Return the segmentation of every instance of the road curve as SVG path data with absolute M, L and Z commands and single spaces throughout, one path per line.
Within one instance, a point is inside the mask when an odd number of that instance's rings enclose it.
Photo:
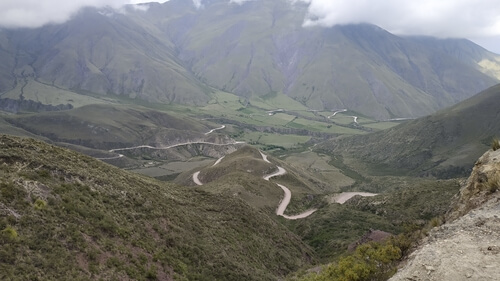
M 343 192 L 333 197 L 332 200 L 333 201 L 340 204 L 343 204 L 348 200 L 357 195 L 359 195 L 365 197 L 374 196 L 379 194 L 374 193 L 362 192 Z
M 305 218 L 309 216 L 318 209 L 311 209 L 299 214 L 291 216 L 285 215 L 284 212 L 289 204 L 291 200 L 291 191 L 285 186 L 280 184 L 276 184 L 284 191 L 284 196 L 279 205 L 276 211 L 276 215 L 284 217 L 286 219 L 293 220 Z M 268 182 L 270 178 L 286 174 L 286 170 L 280 166 L 276 166 L 279 170 L 262 178 Z M 200 186 L 204 184 L 199 180 L 199 175 L 200 171 L 196 171 L 192 176 L 193 182 Z M 272 163 L 267 159 L 267 156 L 259 150 L 260 153 L 263 160 L 268 163 Z M 224 156 L 216 161 L 212 166 L 212 167 L 220 163 L 224 157 Z
M 223 125 L 221 127 L 213 129 L 205 133 L 205 135 L 207 135 L 213 133 L 214 131 L 223 129 L 227 126 Z
M 333 114 L 327 117 L 329 119 L 333 117 L 338 113 L 345 112 L 348 110 L 346 109 L 341 109 L 343 110 L 338 110 L 334 112 L 333 113 Z
M 118 148 L 109 150 L 108 152 L 115 153 L 118 151 L 123 151 L 136 149 L 141 148 L 146 148 L 156 150 L 166 150 L 177 147 L 182 146 L 193 144 L 205 144 L 218 146 L 222 146 L 239 144 L 243 144 L 246 142 L 240 141 L 235 141 L 231 143 L 226 143 L 222 144 L 210 142 L 199 141 L 195 141 L 193 142 L 188 142 L 180 143 L 164 147 L 155 147 L 147 145 L 142 145 L 130 147 Z M 96 157 L 95 159 L 102 160 L 107 160 L 120 158 L 124 157 L 124 155 L 117 153 L 119 155 L 112 157 L 100 158 Z
M 198 171 L 196 172 L 192 175 L 193 182 L 198 185 L 200 186 L 204 184 L 199 180 L 199 175 L 201 171 Z M 216 160 L 216 161 L 212 166 L 212 167 L 215 166 L 220 163 L 225 156 L 223 156 Z
M 147 148 L 157 150 L 165 150 L 177 147 L 182 146 L 193 144 L 206 144 L 220 146 L 232 145 L 237 144 L 242 144 L 246 142 L 237 141 L 230 143 L 226 143 L 222 144 L 210 142 L 199 141 L 195 141 L 193 142 L 188 142 L 180 143 L 164 147 L 155 147 L 147 145 L 143 145 L 131 147 L 119 148 L 109 150 L 109 152 L 114 152 L 118 151 L 131 150 L 139 148 Z
M 200 186 L 204 184 L 199 180 L 198 176 L 199 176 L 200 171 L 198 171 L 196 172 L 192 175 L 192 180 L 193 178 L 194 183 Z
M 334 112 L 329 116 L 326 118 L 330 119 L 332 118 L 338 113 L 346 112 L 348 110 L 346 109 L 341 109 L 343 110 L 338 110 Z M 358 117 L 356 116 L 347 116 L 353 118 L 353 122 L 357 124 L 359 123 L 357 121 Z
M 284 191 L 284 196 L 279 205 L 276 211 L 276 215 L 284 217 L 286 219 L 293 220 L 305 218 L 309 216 L 318 209 L 311 209 L 299 214 L 291 216 L 285 215 L 284 212 L 289 204 L 291 199 L 291 191 L 285 186 L 280 184 L 276 184 Z M 269 181 L 270 178 L 286 174 L 286 170 L 277 165 L 278 171 L 268 175 L 264 176 L 263 179 Z M 259 151 L 264 161 L 268 163 L 272 163 L 267 159 L 267 155 Z

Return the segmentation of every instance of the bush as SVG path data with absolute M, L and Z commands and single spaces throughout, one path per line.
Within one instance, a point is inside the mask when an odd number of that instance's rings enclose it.
M 47 202 L 39 198 L 37 198 L 34 203 L 34 208 L 37 210 L 42 210 L 47 206 Z
M 500 185 L 500 176 L 499 174 L 495 174 L 491 176 L 490 176 L 486 184 L 487 189 L 489 193 L 493 193 L 497 191 L 499 189 Z
M 307 276 L 303 281 L 316 281 L 339 280 L 351 281 L 386 280 L 396 272 L 396 261 L 401 258 L 401 250 L 390 241 L 383 243 L 371 243 L 360 245 L 353 254 L 342 258 L 336 263 L 331 264 L 323 270 L 320 274 Z
M 500 142 L 498 138 L 494 138 L 492 142 L 491 147 L 493 150 L 494 151 L 498 150 L 499 148 L 500 150 Z
M 0 232 L 2 240 L 9 242 L 13 242 L 17 241 L 18 237 L 18 233 L 17 232 L 13 227 L 9 226 L 8 226 Z

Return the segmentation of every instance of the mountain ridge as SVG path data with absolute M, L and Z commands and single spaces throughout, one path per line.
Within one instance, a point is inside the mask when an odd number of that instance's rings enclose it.
M 380 120 L 396 117 L 419 117 L 460 101 L 498 82 L 494 69 L 500 60 L 497 56 L 468 41 L 428 40 L 393 35 L 378 27 L 365 24 L 328 27 L 302 27 L 302 22 L 307 6 L 291 4 L 285 1 L 249 1 L 240 5 L 217 1 L 204 2 L 203 8 L 197 9 L 190 3 L 172 0 L 161 4 L 148 4 L 150 8 L 146 11 L 130 8 L 124 13 L 86 8 L 64 24 L 46 26 L 36 29 L 0 30 L 1 59 L 6 63 L 0 68 L 0 91 L 2 97 L 21 99 L 24 79 L 30 79 L 79 94 L 87 91 L 101 95 L 119 95 L 159 102 L 198 105 L 206 104 L 215 89 L 231 92 L 245 99 L 260 98 L 270 94 L 284 94 L 312 109 L 332 110 L 346 108 Z

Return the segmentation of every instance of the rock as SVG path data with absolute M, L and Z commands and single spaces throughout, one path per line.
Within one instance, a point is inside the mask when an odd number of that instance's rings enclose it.
M 418 249 L 409 256 L 407 262 L 390 280 L 395 281 L 420 280 L 437 281 L 470 279 L 475 280 L 500 280 L 500 226 L 500 191 L 491 191 L 492 180 L 500 176 L 500 150 L 496 151 L 490 150 L 481 157 L 476 164 L 471 175 L 461 189 L 459 194 L 447 215 L 447 222 L 443 225 L 430 231 L 429 238 L 420 245 Z

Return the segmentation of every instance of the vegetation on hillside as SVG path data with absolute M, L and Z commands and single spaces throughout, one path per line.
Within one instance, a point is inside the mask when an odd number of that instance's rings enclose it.
M 355 252 L 341 258 L 338 262 L 329 264 L 318 273 L 312 273 L 300 279 L 302 281 L 385 281 L 396 272 L 396 267 L 397 262 L 401 257 L 401 250 L 393 239 L 380 243 L 369 243 L 361 245 L 356 248 Z
M 421 176 L 433 176 L 439 178 L 451 178 L 467 176 L 475 162 L 491 144 L 492 137 L 500 132 L 500 123 L 498 119 L 500 84 L 487 89 L 471 98 L 429 116 L 410 121 L 383 131 L 362 135 L 334 139 L 323 144 L 319 148 L 332 154 L 344 156 L 345 159 L 350 158 L 352 162 L 359 162 L 363 169 L 374 174 L 379 170 L 395 174 L 405 172 L 412 175 Z
M 180 187 L 117 169 L 94 159 L 34 140 L 0 136 L 0 143 L 0 257 L 0 280 L 59 280 L 63 279 L 86 280 L 168 280 L 172 278 L 176 280 L 274 280 L 301 267 L 313 259 L 313 254 L 295 235 L 263 213 L 252 208 L 239 199 L 211 194 L 198 189 Z

